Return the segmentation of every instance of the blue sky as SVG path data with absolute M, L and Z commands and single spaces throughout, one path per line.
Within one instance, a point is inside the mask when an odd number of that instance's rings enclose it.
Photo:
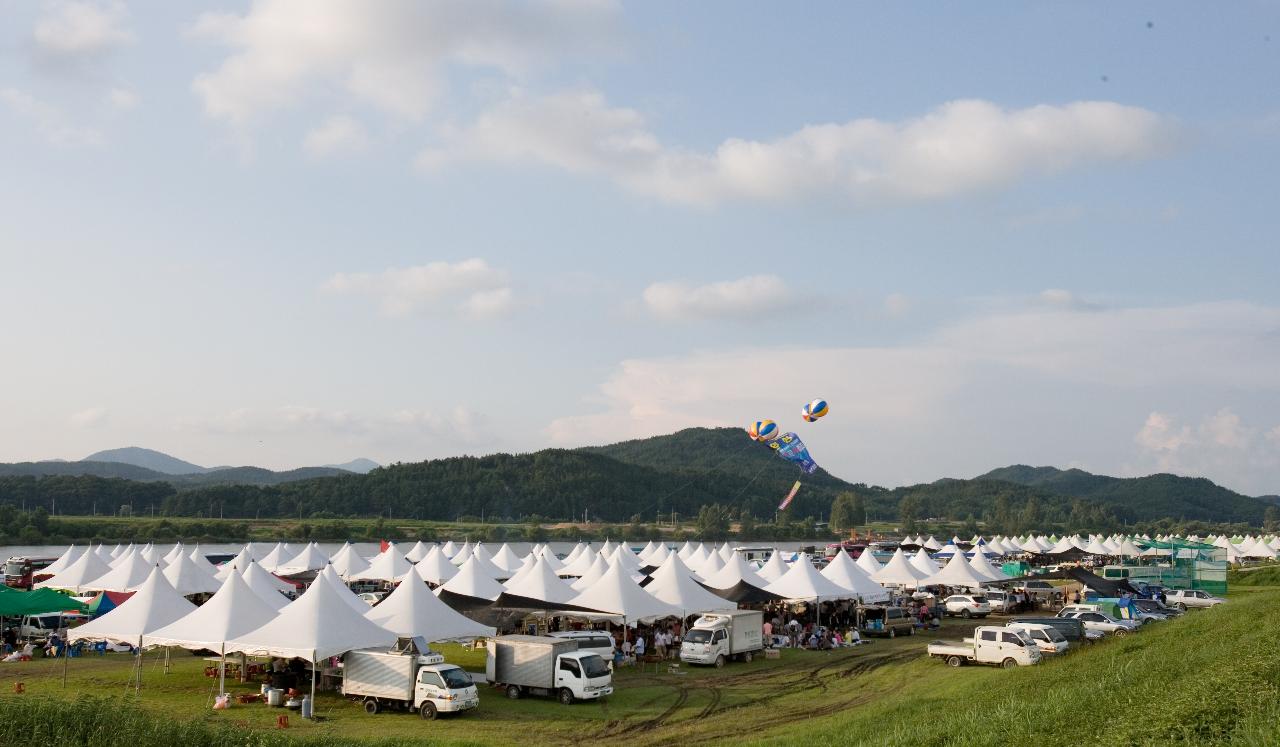
M 891 484 L 973 475 L 1007 463 L 1055 464 L 1125 475 L 1164 471 L 1205 475 L 1246 493 L 1280 492 L 1280 324 L 1274 196 L 1280 156 L 1280 16 L 1272 3 L 1240 3 L 1208 13 L 1190 4 L 806 5 L 803 13 L 770 3 L 622 3 L 599 0 L 343 3 L 339 0 L 145 4 L 0 1 L 0 309 L 8 352 L 0 377 L 0 459 L 77 458 L 100 448 L 145 444 L 202 463 L 290 467 L 366 456 L 384 461 L 586 444 L 770 417 L 802 432 L 827 469 L 849 479 Z M 832 415 L 813 426 L 799 422 L 800 405 L 819 395 L 831 401 Z

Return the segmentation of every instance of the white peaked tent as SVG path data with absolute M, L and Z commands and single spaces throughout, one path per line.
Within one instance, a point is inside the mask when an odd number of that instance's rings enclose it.
M 516 570 L 508 582 L 517 578 L 529 570 L 540 560 L 545 561 L 541 556 L 530 553 L 522 560 L 520 568 Z
M 277 567 L 276 572 L 282 575 L 296 575 L 321 570 L 330 563 L 329 557 L 322 552 L 317 544 L 312 542 L 287 562 Z
M 1251 548 L 1242 554 L 1245 557 L 1256 559 L 1277 559 L 1277 552 L 1269 546 L 1266 542 L 1259 538 L 1253 544 Z
M 653 540 L 649 540 L 643 549 L 637 553 L 638 557 L 647 564 L 649 556 L 657 549 L 658 545 Z
M 249 563 L 254 562 L 258 556 L 252 549 L 250 544 L 246 544 L 235 557 L 219 566 L 214 576 L 220 580 L 225 580 L 225 577 L 230 573 L 232 569 L 240 570 L 248 567 Z
M 667 617 L 678 617 L 682 613 L 679 609 L 654 597 L 638 585 L 620 565 L 614 564 L 604 575 L 588 588 L 576 595 L 570 603 L 573 607 L 595 611 L 622 618 L 623 624 L 649 621 Z
M 926 551 L 922 547 L 908 560 L 911 564 L 927 576 L 930 576 L 938 572 L 940 566 L 931 559 Z
M 496 580 L 507 579 L 513 575 L 513 572 L 500 567 L 493 562 L 489 553 L 484 548 L 477 546 L 467 563 L 472 564 L 477 572 Z
M 163 565 L 163 556 L 161 552 L 152 545 L 149 544 L 138 553 L 142 560 L 149 566 Z
M 339 595 L 341 591 L 331 584 L 318 582 L 312 584 L 301 597 L 264 625 L 226 642 L 226 652 L 240 652 L 249 655 L 301 658 L 312 663 L 312 704 L 314 699 L 316 665 L 320 660 L 356 649 L 393 645 L 397 639 L 396 634 L 376 624 L 345 603 Z
M 283 609 L 291 600 L 283 594 L 296 590 L 295 588 L 272 575 L 254 561 L 249 561 L 248 567 L 242 572 L 237 571 L 228 575 L 238 575 L 242 577 L 248 587 L 276 611 Z
M 930 551 L 936 551 L 942 549 L 942 544 L 931 535 L 922 545 L 923 548 Z
M 448 557 L 451 558 L 458 552 L 458 548 L 453 540 L 449 540 L 441 547 L 441 551 Z
M 473 558 L 463 564 L 458 573 L 437 589 L 435 593 L 448 603 L 452 597 L 460 597 L 463 604 L 476 604 L 482 602 L 491 602 L 506 590 L 500 583 L 480 570 L 479 563 Z
M 566 565 L 575 562 L 579 555 L 583 552 L 590 546 L 585 543 L 579 541 L 565 557 L 562 562 Z M 530 551 L 529 555 L 536 555 L 540 553 L 540 549 L 535 545 Z
M 696 550 L 696 546 L 692 544 L 689 540 L 686 540 L 676 552 L 682 560 L 687 562 L 689 555 Z
M 1121 540 L 1120 545 L 1117 551 L 1117 554 L 1124 557 L 1138 557 L 1142 555 L 1142 550 L 1135 545 L 1128 537 Z
M 113 569 L 94 552 L 84 552 L 64 570 L 50 578 L 33 584 L 35 588 L 48 588 L 68 590 L 76 594 L 95 588 L 89 584 Z
M 207 560 L 206 556 L 202 552 L 198 544 L 187 554 L 188 558 L 200 568 L 211 575 L 216 577 L 219 569 Z
M 369 567 L 349 577 L 350 579 L 377 580 L 392 582 L 397 581 L 413 570 L 413 566 L 392 544 L 370 561 Z
M 208 602 L 178 620 L 144 635 L 142 641 L 142 646 L 177 646 L 189 649 L 205 649 L 218 651 L 223 658 L 220 668 L 220 692 L 225 692 L 225 642 L 264 625 L 276 616 L 277 610 L 257 595 L 239 574 L 232 573 Z
M 732 548 L 727 541 L 722 544 L 718 551 L 717 551 L 722 561 L 726 561 L 727 562 L 734 552 Z
M 153 567 L 147 579 L 134 594 L 109 613 L 78 627 L 69 630 L 67 639 L 71 642 L 79 640 L 104 640 L 136 646 L 140 646 L 143 636 L 172 623 L 197 609 L 195 605 L 183 598 L 167 581 L 158 567 Z
M 791 601 L 811 601 L 816 603 L 854 598 L 857 594 L 850 589 L 841 586 L 822 575 L 813 566 L 807 553 L 800 553 L 798 557 L 791 565 L 789 570 L 780 578 L 770 583 L 765 590 Z
M 865 548 L 854 563 L 872 577 L 883 568 L 882 564 L 875 558 L 871 548 Z
M 649 566 L 660 567 L 670 556 L 676 554 L 670 550 L 663 544 L 659 544 L 652 553 L 645 558 L 645 563 Z
M 538 552 L 538 556 L 542 557 L 547 563 L 558 575 L 562 572 L 564 565 L 556 556 L 554 552 L 548 546 L 544 545 Z
M 1011 577 L 999 568 L 993 565 L 987 557 L 981 554 L 975 554 L 973 558 L 968 563 L 978 576 L 983 576 L 995 581 L 1002 581 L 1009 580 Z
M 697 572 L 697 576 L 705 578 L 714 575 L 723 569 L 726 564 L 717 553 L 710 553 Z
M 881 570 L 871 576 L 880 585 L 895 585 L 910 588 L 917 588 L 926 576 L 912 565 L 908 561 L 900 547 Z M 962 553 L 956 553 L 954 557 L 963 557 Z
M 742 583 L 762 590 L 770 584 L 752 568 L 741 555 L 735 553 L 734 558 L 726 563 L 724 567 L 714 574 L 703 578 L 701 583 L 708 588 L 723 590 L 732 588 Z
M 736 605 L 708 591 L 695 580 L 691 572 L 675 553 L 669 553 L 666 560 L 653 572 L 650 583 L 643 590 L 654 597 L 678 610 L 682 618 L 704 611 L 727 610 L 736 609 Z
M 120 544 L 116 544 L 109 553 L 112 559 L 113 558 L 117 557 L 125 550 Z M 131 543 L 128 547 L 132 547 Z
M 572 560 L 566 559 L 566 562 L 558 572 L 558 575 L 580 577 L 586 574 L 595 562 L 598 556 L 596 552 L 588 547 L 583 550 Z
M 780 552 L 775 549 L 771 554 L 768 560 L 759 570 L 759 576 L 769 582 L 773 582 L 780 578 L 788 572 L 790 567 L 783 559 Z M 841 551 L 841 554 L 848 554 Z
M 266 555 L 258 559 L 258 563 L 267 570 L 274 573 L 282 566 L 287 565 L 288 563 L 297 552 L 286 543 L 280 542 L 275 545 Z
M 1112 554 L 1107 547 L 1102 544 L 1098 538 L 1093 538 L 1084 548 L 1084 552 L 1094 555 L 1106 556 Z
M 610 557 L 611 563 L 621 563 L 623 567 L 636 574 L 640 574 L 645 564 L 635 555 L 631 549 L 624 544 L 619 543 Z
M 926 584 L 966 588 L 976 590 L 981 588 L 983 584 L 989 583 L 991 579 L 979 575 L 964 557 L 962 553 L 956 553 L 940 571 L 925 580 Z
M 93 551 L 88 547 L 80 548 L 73 544 L 66 550 L 52 563 L 40 571 L 44 574 L 55 575 L 61 572 L 67 568 L 79 558 L 82 554 Z
M 100 544 L 94 548 L 94 553 L 109 567 L 112 558 L 110 552 L 102 545 Z
M 936 556 L 948 558 L 956 554 L 962 554 L 962 552 L 956 544 L 952 542 L 948 542 L 944 547 L 934 553 Z
M 491 560 L 492 563 L 509 574 L 513 574 L 522 567 L 522 560 L 505 542 L 494 555 Z
M 410 576 L 379 604 L 367 610 L 366 618 L 401 637 L 412 637 L 419 636 L 430 642 L 493 636 L 497 632 L 494 628 L 480 624 L 453 610 L 433 594 L 424 583 Z
M 841 551 L 837 553 L 821 572 L 824 577 L 841 587 L 850 590 L 860 598 L 863 603 L 886 601 L 889 597 L 888 592 L 874 581 L 863 569 L 856 564 L 846 552 Z
M 87 584 L 87 588 L 101 590 L 122 592 L 135 590 L 143 584 L 157 565 L 147 563 L 142 557 L 140 553 L 134 553 L 124 558 L 107 573 Z
M 174 561 L 164 567 L 162 573 L 171 586 L 182 596 L 198 594 L 212 594 L 218 591 L 222 585 L 212 574 L 199 567 L 196 563 L 184 554 L 178 554 Z
M 108 564 L 113 568 L 114 568 L 138 554 L 139 550 L 131 544 L 122 552 L 111 560 Z
M 567 605 L 578 593 L 557 576 L 543 558 L 539 558 L 531 568 L 506 584 L 504 592 L 495 601 L 495 606 L 508 608 L 557 609 L 557 605 Z
M 470 559 L 474 547 L 467 541 L 464 542 L 450 558 L 451 562 L 456 566 L 460 566 Z
M 425 555 L 414 567 L 415 576 L 432 585 L 439 586 L 458 574 L 458 568 L 452 565 L 443 551 L 440 547 L 432 546 Z
M 709 558 L 712 553 L 708 549 L 705 545 L 699 544 L 695 549 L 688 557 L 682 558 L 688 567 L 695 571 L 700 571 L 702 566 Z
M 349 607 L 362 615 L 368 610 L 369 605 L 353 593 L 331 567 L 327 567 L 318 574 L 312 586 L 318 583 L 324 583 L 330 585 L 337 593 L 339 599 Z
M 605 557 L 609 558 L 618 546 L 609 539 L 606 540 L 598 552 Z
M 424 557 L 431 547 L 419 539 L 404 555 L 406 559 L 412 563 L 416 563 Z
M 185 554 L 185 549 L 182 543 L 178 541 L 162 558 L 162 562 L 167 565 L 177 559 L 178 556 Z
M 990 545 L 984 541 L 981 541 L 973 545 L 971 552 L 976 555 L 996 556 L 1000 554 L 999 552 L 990 547 Z
M 352 544 L 346 543 L 330 558 L 330 565 L 342 579 L 352 579 L 369 569 L 369 562 L 357 552 Z
M 577 591 L 582 591 L 588 588 L 606 573 L 609 569 L 610 565 L 604 557 L 597 555 L 590 568 L 579 578 L 570 584 L 571 588 Z

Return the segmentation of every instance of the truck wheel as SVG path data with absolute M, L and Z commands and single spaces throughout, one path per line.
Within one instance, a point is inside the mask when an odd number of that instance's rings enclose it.
M 1003 660 L 1001 664 L 1002 667 L 1008 669 L 1013 668 L 1017 666 L 1017 662 L 1014 658 L 1010 657 Z
M 516 685 L 509 685 L 506 689 L 506 694 L 508 698 L 513 700 L 518 699 L 521 697 L 520 687 Z
M 364 711 L 369 715 L 377 714 L 381 709 L 380 705 L 375 698 L 367 698 L 364 702 Z
M 574 696 L 572 690 L 566 687 L 567 688 L 561 688 L 559 692 L 559 702 L 565 705 L 571 705 L 574 701 Z
M 719 669 L 723 668 L 725 664 L 725 657 L 722 655 L 718 655 L 715 661 L 715 667 Z
M 742 656 L 742 660 L 746 663 L 750 663 L 753 659 L 753 652 L 745 652 Z
M 971 615 L 970 611 L 966 608 L 961 611 L 961 616 L 965 619 L 970 619 Z
M 958 667 L 962 666 L 963 662 L 962 658 L 954 655 L 947 658 L 946 661 L 947 665 L 951 667 Z
M 423 720 L 434 720 L 437 715 L 437 710 L 434 704 L 429 701 L 424 701 L 419 708 L 419 714 Z

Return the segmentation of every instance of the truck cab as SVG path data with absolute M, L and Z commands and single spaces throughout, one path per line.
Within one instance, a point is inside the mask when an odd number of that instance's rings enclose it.
M 581 700 L 597 699 L 612 694 L 610 669 L 602 657 L 594 653 L 582 651 L 561 655 L 557 659 L 555 674 L 555 689 L 559 692 L 561 701 L 566 703 L 565 690 L 572 694 L 572 699 Z
M 438 655 L 419 657 L 420 667 L 418 671 L 413 708 L 427 719 L 434 718 L 436 713 L 452 713 L 478 707 L 478 692 L 469 674 L 459 666 L 443 663 L 443 657 Z

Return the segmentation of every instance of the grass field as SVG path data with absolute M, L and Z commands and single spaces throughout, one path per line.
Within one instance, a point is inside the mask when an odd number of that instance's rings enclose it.
M 975 624 L 947 620 L 942 633 L 875 641 L 871 645 L 834 652 L 783 651 L 782 658 L 676 674 L 625 669 L 615 677 L 616 693 L 605 703 L 560 704 L 534 697 L 511 702 L 495 691 L 483 690 L 478 711 L 429 723 L 405 713 L 364 714 L 359 706 L 331 693 L 317 698 L 318 723 L 304 722 L 293 713 L 288 730 L 275 730 L 276 710 L 253 704 L 215 713 L 210 707 L 216 683 L 202 675 L 203 660 L 175 651 L 171 673 L 163 673 L 161 654 L 146 655 L 141 695 L 135 699 L 127 684 L 131 659 L 125 655 L 72 659 L 66 690 L 61 685 L 62 662 L 46 660 L 0 666 L 0 678 L 25 682 L 27 693 L 17 696 L 8 682 L 0 682 L 0 744 L 56 744 L 205 745 L 450 744 L 569 745 L 595 740 L 632 745 L 766 744 L 1007 745 L 1279 744 L 1280 736 L 1280 589 L 1255 587 L 1234 594 L 1231 604 L 1150 626 L 1138 635 L 1104 642 L 1030 668 L 1009 671 L 977 667 L 950 669 L 922 655 L 928 639 L 960 636 Z M 443 646 L 447 658 L 474 670 L 483 666 L 480 654 Z M 232 692 L 256 690 L 256 686 L 236 685 Z

